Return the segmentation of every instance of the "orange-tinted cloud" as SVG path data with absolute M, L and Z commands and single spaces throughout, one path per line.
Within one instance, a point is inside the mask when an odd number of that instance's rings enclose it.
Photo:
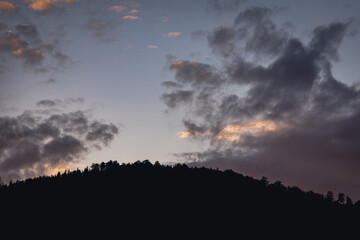
M 139 10 L 134 9 L 130 11 L 129 10 L 129 14 L 135 14 L 139 13 Z
M 133 16 L 127 15 L 129 16 L 123 16 L 122 19 L 127 20 L 135 20 L 139 18 L 137 16 Z
M 22 58 L 24 61 L 25 66 L 33 66 L 40 65 L 42 62 L 44 58 L 44 53 L 43 51 L 39 49 L 29 48 L 19 48 L 13 52 L 13 56 Z
M 175 68 L 190 66 L 196 67 L 198 65 L 197 62 L 180 61 L 179 61 L 177 62 L 173 62 L 170 67 L 170 69 Z
M 78 2 L 81 0 L 23 0 L 22 2 L 26 4 L 30 4 L 27 6 L 35 11 L 41 12 L 45 11 L 49 11 L 53 9 L 55 3 L 59 2 L 63 2 L 68 4 L 76 2 Z
M 236 141 L 240 139 L 242 135 L 246 135 L 250 134 L 256 136 L 265 133 L 278 130 L 284 127 L 283 124 L 275 123 L 277 122 L 266 120 L 262 120 L 264 121 L 256 121 L 247 123 L 239 124 L 231 124 L 226 126 L 215 138 L 219 140 Z
M 0 47 L 6 50 L 10 51 L 19 48 L 24 47 L 28 44 L 25 41 L 15 37 L 0 37 Z
M 147 48 L 152 49 L 157 49 L 159 47 L 155 45 L 148 45 Z
M 163 38 L 164 37 L 172 38 L 177 37 L 183 34 L 180 32 L 170 32 L 166 34 L 163 34 Z
M 108 8 L 109 11 L 122 12 L 126 10 L 127 8 L 127 7 L 120 5 L 115 5 Z
M 240 140 L 242 136 L 247 135 L 258 136 L 272 131 L 276 131 L 281 129 L 286 126 L 282 123 L 277 123 L 273 121 L 267 120 L 263 120 L 261 121 L 257 121 L 239 124 L 230 124 L 224 127 L 215 137 L 216 140 L 232 141 L 236 141 Z M 193 133 L 180 131 L 176 134 L 182 139 L 194 137 Z M 207 132 L 199 135 L 205 136 L 209 136 L 211 133 Z
M 5 1 L 0 1 L 0 14 L 4 13 L 2 12 L 10 11 L 14 11 L 16 8 L 16 6 L 12 3 Z
M 35 11 L 39 11 L 39 12 L 51 10 L 55 1 L 51 0 L 25 0 L 24 3 L 29 3 L 28 7 L 34 10 Z
M 176 134 L 179 138 L 185 139 L 186 138 L 190 138 L 191 137 L 191 133 L 189 132 L 187 132 L 181 131 Z

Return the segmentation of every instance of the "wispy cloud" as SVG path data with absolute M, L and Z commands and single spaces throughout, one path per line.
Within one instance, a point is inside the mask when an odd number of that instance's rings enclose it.
M 64 100 L 58 99 L 54 99 L 52 100 L 48 99 L 44 99 L 37 102 L 36 105 L 40 107 L 66 107 L 72 104 L 77 103 L 75 104 L 82 103 L 85 101 L 85 98 L 81 97 L 74 98 L 68 97 L 70 98 L 65 98 Z
M 148 45 L 147 48 L 152 49 L 158 49 L 158 46 L 154 45 Z
M 119 12 L 120 13 L 125 11 L 126 9 L 127 11 L 127 7 L 120 5 L 115 5 L 108 8 L 109 11 Z
M 177 37 L 182 35 L 182 33 L 180 32 L 170 32 L 166 34 L 163 34 L 163 37 L 172 38 Z
M 126 15 L 128 16 L 123 16 L 122 19 L 127 20 L 136 20 L 139 18 L 136 16 Z
M 129 14 L 135 14 L 139 13 L 139 10 L 135 9 L 134 9 L 130 11 L 129 10 Z

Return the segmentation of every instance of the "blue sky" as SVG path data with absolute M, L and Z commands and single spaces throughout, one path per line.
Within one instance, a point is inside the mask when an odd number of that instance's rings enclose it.
M 299 39 L 306 46 L 314 37 L 314 29 L 336 22 L 350 23 L 336 51 L 339 58 L 331 61 L 331 72 L 334 78 L 350 87 L 354 87 L 360 80 L 360 71 L 358 64 L 360 59 L 358 14 L 360 9 L 359 1 L 242 1 L 164 1 L 141 1 L 41 0 L 20 0 L 16 1 L 0 1 L 0 20 L 5 25 L 1 29 L 2 39 L 0 51 L 0 109 L 1 117 L 16 118 L 27 111 L 40 123 L 54 114 L 65 114 L 79 110 L 85 113 L 90 121 L 97 121 L 106 125 L 114 124 L 119 131 L 104 130 L 101 134 L 111 134 L 111 141 L 104 143 L 105 135 L 98 136 L 99 149 L 89 143 L 84 151 L 77 154 L 60 156 L 56 161 L 59 165 L 46 163 L 46 168 L 80 167 L 110 159 L 125 162 L 147 159 L 167 163 L 186 159 L 182 153 L 207 153 L 222 150 L 231 143 L 216 142 L 218 138 L 206 131 L 197 135 L 184 124 L 184 120 L 194 117 L 196 101 L 173 108 L 164 103 L 163 94 L 172 91 L 161 85 L 164 81 L 177 81 L 176 74 L 182 70 L 175 67 L 170 70 L 174 63 L 182 61 L 206 64 L 224 74 L 224 67 L 240 58 L 267 67 L 275 61 L 276 55 L 258 56 L 253 52 L 242 52 L 232 59 L 222 57 L 208 41 L 216 28 L 226 27 L 231 28 L 238 14 L 254 7 L 270 9 L 272 24 L 286 34 L 287 38 Z M 12 170 L 12 176 L 29 176 L 47 172 L 39 170 L 41 165 L 24 164 L 21 168 Z M 231 92 L 247 92 L 249 85 L 225 85 L 212 93 L 220 99 Z M 270 177 L 279 178 L 290 184 L 303 184 L 298 179 L 292 180 L 283 175 L 270 172 Z M 325 184 L 321 182 L 314 188 L 322 191 L 326 187 L 339 189 L 341 184 Z M 26 41 L 23 46 L 14 46 L 7 42 L 11 38 Z M 8 161 L 10 154 L 10 149 L 3 149 L 2 162 Z M 33 27 L 31 33 L 21 32 L 20 24 Z M 180 138 L 178 132 L 189 132 L 194 137 Z M 193 120 L 206 124 L 206 120 L 198 114 Z M 49 100 L 55 103 L 49 105 L 38 103 L 43 100 Z M 241 124 L 239 119 L 232 119 L 228 124 Z M 44 138 L 40 150 L 51 140 Z M 268 172 L 252 172 L 248 173 L 257 176 Z M 89 139 L 82 135 L 77 138 L 85 142 Z M 246 122 L 259 121 L 260 115 Z M 188 86 L 187 91 L 196 92 L 193 86 Z M 204 163 L 214 163 L 208 156 Z M 25 174 L 27 165 L 33 173 Z M 247 41 L 237 39 L 239 46 Z M 218 166 L 233 167 L 230 163 Z M 45 156 L 36 160 L 43 163 Z M 312 188 L 308 183 L 303 183 L 305 187 Z M 67 157 L 71 160 L 59 160 Z M 52 46 L 51 51 L 45 46 Z M 236 163 L 234 169 L 238 171 Z

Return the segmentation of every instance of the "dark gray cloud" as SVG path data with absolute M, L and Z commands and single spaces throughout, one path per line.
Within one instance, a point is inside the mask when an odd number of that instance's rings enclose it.
M 56 106 L 57 104 L 57 102 L 53 100 L 49 100 L 45 99 L 47 100 L 39 100 L 41 101 L 37 102 L 37 106 L 52 107 Z
M 96 145 L 96 151 L 110 143 L 119 130 L 114 124 L 108 124 L 95 120 L 90 119 L 85 113 L 81 111 L 66 113 L 54 114 L 46 118 L 42 118 L 29 110 L 20 115 L 15 117 L 4 116 L 0 118 L 0 175 L 3 179 L 8 180 L 12 178 L 22 178 L 31 177 L 50 172 L 59 167 L 63 168 L 77 162 L 94 149 L 93 145 Z
M 233 52 L 235 47 L 234 42 L 235 33 L 233 29 L 229 27 L 219 27 L 214 29 L 212 33 L 208 35 L 208 41 L 209 45 L 213 47 L 213 49 L 219 52 L 224 54 L 223 55 L 227 57 L 228 56 Z
M 215 87 L 222 83 L 223 80 L 220 74 L 216 70 L 212 65 L 195 62 L 185 61 L 181 61 L 179 62 L 175 62 L 171 64 L 170 69 L 171 70 L 175 71 L 175 77 L 178 82 L 183 84 L 190 85 L 194 87 L 199 86 L 207 86 Z
M 167 88 L 181 88 L 182 86 L 182 85 L 176 82 L 172 81 L 164 81 L 166 82 L 162 82 L 162 86 L 166 87 Z
M 45 99 L 38 101 L 36 105 L 42 107 L 65 107 L 72 104 L 77 103 L 75 104 L 83 103 L 85 100 L 85 98 L 81 97 L 72 98 L 70 97 L 62 100 L 60 99 L 52 99 L 54 100 Z
M 16 24 L 15 27 L 16 32 L 21 36 L 24 36 L 30 39 L 38 42 L 40 39 L 38 31 L 36 27 L 37 26 L 35 26 L 31 24 Z
M 216 53 L 219 53 L 226 57 L 233 57 L 243 55 L 244 51 L 252 54 L 259 58 L 276 56 L 281 52 L 283 47 L 285 46 L 288 39 L 288 34 L 285 29 L 277 27 L 270 17 L 282 9 L 272 9 L 264 7 L 252 7 L 240 12 L 239 12 L 232 26 L 221 26 L 214 29 L 208 36 L 208 43 Z
M 174 108 L 184 103 L 190 102 L 191 101 L 193 96 L 193 92 L 191 91 L 179 90 L 177 90 L 170 93 L 165 93 L 162 95 L 162 99 L 166 105 L 170 108 Z
M 244 22 L 250 25 L 257 25 L 264 22 L 264 21 L 269 19 L 273 12 L 273 10 L 269 8 L 265 7 L 253 6 L 241 12 L 240 11 L 234 21 L 235 24 L 239 24 Z
M 112 141 L 114 137 L 115 136 L 113 135 L 118 133 L 118 128 L 113 124 L 105 124 L 97 122 L 95 122 L 90 125 L 90 130 L 87 135 L 86 138 L 86 139 L 90 141 L 97 142 L 99 141 L 105 143 L 103 144 L 108 145 L 110 141 Z
M 28 23 L 21 23 L 13 25 L 13 28 L 9 27 L 7 24 L 1 21 L 0 24 L 0 57 L 5 58 L 13 57 L 14 58 L 21 59 L 23 63 L 23 67 L 27 69 L 31 69 L 36 72 L 47 72 L 61 67 L 65 67 L 67 62 L 69 61 L 69 57 L 60 51 L 59 42 L 42 42 L 39 31 L 35 25 Z
M 216 67 L 203 63 L 185 61 L 175 62 L 170 65 L 170 70 L 174 71 L 174 82 L 183 85 L 181 89 L 192 92 L 192 97 L 185 101 L 172 99 L 170 106 L 167 99 L 163 99 L 170 109 L 180 103 L 188 109 L 182 123 L 190 138 L 210 140 L 208 151 L 193 153 L 180 153 L 175 157 L 191 161 L 192 164 L 224 168 L 231 168 L 256 177 L 266 176 L 273 180 L 280 180 L 287 184 L 298 185 L 306 189 L 324 192 L 331 190 L 346 193 L 356 198 L 360 198 L 358 173 L 360 169 L 359 155 L 360 131 L 358 124 L 360 116 L 360 88 L 344 83 L 332 75 L 332 64 L 339 59 L 338 48 L 349 31 L 350 22 L 337 22 L 315 28 L 309 42 L 303 42 L 272 22 L 271 16 L 279 10 L 257 7 L 252 7 L 241 12 L 237 15 L 232 26 L 223 26 L 215 28 L 208 36 L 209 45 L 221 58 L 222 68 Z M 259 57 L 267 57 L 267 66 L 262 65 L 255 60 Z M 273 124 L 267 129 L 263 126 L 256 129 L 250 129 L 257 124 Z

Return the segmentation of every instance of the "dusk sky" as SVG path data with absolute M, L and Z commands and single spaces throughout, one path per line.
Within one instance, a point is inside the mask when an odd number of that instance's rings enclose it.
M 233 170 L 257 178 L 267 176 L 270 181 L 280 180 L 286 185 L 296 185 L 306 190 L 344 192 L 356 200 L 360 200 L 360 60 L 359 21 L 360 1 L 354 0 L 281 1 L 221 0 L 196 1 L 154 0 L 123 1 L 117 0 L 16 0 L 0 2 L 0 177 L 6 181 L 55 173 L 60 170 L 82 168 L 96 162 L 109 161 L 130 162 L 147 159 L 163 163 L 184 162 L 194 165 Z

